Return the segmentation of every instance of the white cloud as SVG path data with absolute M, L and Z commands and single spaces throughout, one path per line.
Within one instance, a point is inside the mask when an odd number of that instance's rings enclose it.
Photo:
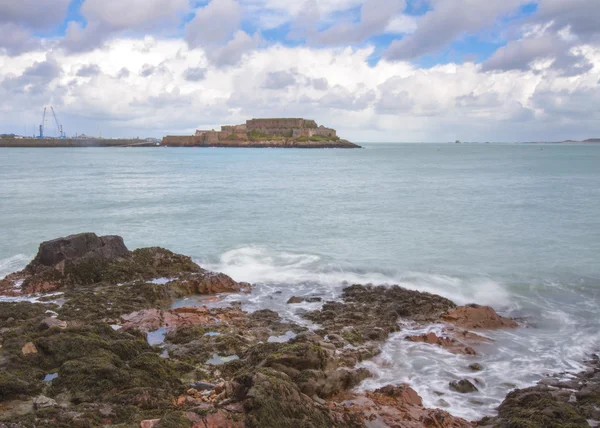
M 208 5 L 197 10 L 194 17 L 186 27 L 186 39 L 190 47 L 208 46 L 212 46 L 227 42 L 231 39 L 233 34 L 239 28 L 242 15 L 242 11 L 240 5 L 234 0 L 212 0 Z
M 486 72 L 474 64 L 436 66 L 429 69 L 420 69 L 408 63 L 382 61 L 372 67 L 366 62 L 374 49 L 287 47 L 276 45 L 253 51 L 234 65 L 222 69 L 208 59 L 209 50 L 189 48 L 183 40 L 147 38 L 143 40 L 119 39 L 110 41 L 105 48 L 77 54 L 58 51 L 48 58 L 41 52 L 0 58 L 0 96 L 12 103 L 0 107 L 0 132 L 18 131 L 13 124 L 31 125 L 38 122 L 42 106 L 52 103 L 59 111 L 67 132 L 94 133 L 100 127 L 105 136 L 160 136 L 170 133 L 190 133 L 198 127 L 214 128 L 223 123 L 238 123 L 249 117 L 288 115 L 314 118 L 321 124 L 337 128 L 342 136 L 353 140 L 406 141 L 502 140 L 585 138 L 600 134 L 600 126 L 595 107 L 600 77 L 600 49 L 589 46 L 579 52 L 597 67 L 568 78 L 552 68 Z

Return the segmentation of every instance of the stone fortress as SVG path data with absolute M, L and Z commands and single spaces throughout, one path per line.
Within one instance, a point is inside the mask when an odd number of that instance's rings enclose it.
M 195 136 L 202 137 L 203 142 L 208 143 L 216 143 L 226 140 L 231 140 L 246 141 L 256 139 L 279 139 L 283 138 L 296 139 L 317 137 L 328 138 L 332 140 L 337 140 L 337 134 L 335 129 L 327 128 L 323 126 L 318 126 L 314 120 L 307 120 L 300 118 L 272 118 L 268 119 L 253 119 L 247 120 L 245 124 L 231 126 L 227 125 L 221 127 L 221 131 L 207 131 L 197 130 Z
M 283 148 L 359 148 L 360 146 L 339 138 L 335 129 L 318 126 L 316 121 L 299 118 L 267 118 L 263 119 L 251 119 L 240 125 L 223 125 L 220 130 L 196 130 L 195 135 L 179 136 L 165 136 L 160 145 L 170 147 L 253 147 L 262 148 L 266 147 Z

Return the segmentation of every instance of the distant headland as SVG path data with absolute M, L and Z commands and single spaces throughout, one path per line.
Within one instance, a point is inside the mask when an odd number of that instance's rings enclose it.
M 308 120 L 300 118 L 271 118 L 267 119 L 250 119 L 244 124 L 230 126 L 226 125 L 222 126 L 220 131 L 210 130 L 197 130 L 194 136 L 165 136 L 160 145 L 167 146 L 220 147 L 257 147 L 294 148 L 360 148 L 360 146 L 339 138 L 335 129 L 318 126 L 314 120 Z

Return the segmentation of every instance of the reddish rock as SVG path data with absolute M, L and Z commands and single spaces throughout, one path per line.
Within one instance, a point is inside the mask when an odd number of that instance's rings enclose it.
M 140 428 L 151 428 L 158 424 L 160 421 L 160 419 L 153 419 L 149 420 L 144 420 L 140 422 Z
M 472 428 L 472 424 L 463 419 L 455 417 L 448 413 L 439 409 L 428 409 L 423 407 L 421 399 L 415 391 L 407 385 L 389 386 L 364 394 L 354 394 L 350 396 L 339 406 L 331 408 L 336 420 L 340 426 L 368 426 L 404 428 L 420 428 L 424 427 L 447 428 Z
M 200 307 L 183 307 L 164 311 L 157 309 L 148 309 L 135 312 L 122 316 L 123 323 L 122 330 L 135 329 L 144 332 L 154 331 L 164 326 L 170 332 L 182 327 L 198 325 L 219 321 L 230 321 L 245 317 L 245 315 L 240 309 L 235 308 L 210 309 L 205 306 Z
M 121 316 L 123 323 L 122 330 L 127 330 L 133 328 L 143 332 L 147 332 L 156 330 L 160 328 L 164 325 L 164 311 L 157 309 L 146 309 Z
M 179 291 L 181 295 L 204 294 L 212 294 L 238 292 L 249 292 L 251 288 L 250 284 L 243 282 L 239 283 L 235 281 L 230 277 L 222 273 L 216 273 L 207 271 L 203 271 L 202 273 L 183 276 L 180 280 L 172 284 L 171 287 Z
M 243 418 L 237 417 L 224 410 L 219 410 L 215 412 L 207 414 L 199 420 L 197 420 L 197 414 L 190 414 L 186 413 L 185 417 L 193 423 L 192 428 L 243 428 L 244 426 Z
M 38 351 L 36 347 L 32 342 L 28 342 L 22 347 L 22 351 L 23 355 L 36 354 L 38 353 Z
M 440 346 L 452 353 L 457 354 L 476 355 L 476 351 L 471 347 L 467 346 L 455 339 L 448 337 L 438 337 L 434 332 L 430 332 L 430 333 L 417 336 L 408 336 L 407 340 L 414 342 L 421 342 L 435 345 Z
M 513 320 L 509 318 L 503 317 L 497 314 L 494 309 L 488 306 L 473 305 L 461 306 L 447 312 L 442 318 L 445 321 L 453 324 L 459 327 L 469 329 L 488 329 L 511 328 L 518 327 L 518 324 Z

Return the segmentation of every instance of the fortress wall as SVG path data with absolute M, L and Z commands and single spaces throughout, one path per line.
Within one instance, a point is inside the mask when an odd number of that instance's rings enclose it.
M 336 137 L 337 135 L 336 130 L 331 128 L 319 127 L 320 128 L 311 129 L 312 133 L 312 135 L 315 135 L 325 137 Z
M 247 130 L 252 130 L 256 129 L 260 130 L 264 129 L 291 128 L 302 128 L 304 125 L 304 119 L 298 118 L 282 118 L 278 119 L 252 119 L 247 121 L 246 124 Z

